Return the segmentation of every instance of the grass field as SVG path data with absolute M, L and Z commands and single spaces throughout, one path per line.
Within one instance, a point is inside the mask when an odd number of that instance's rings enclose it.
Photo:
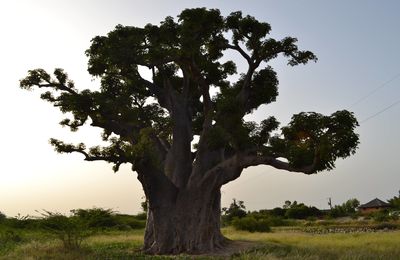
M 246 240 L 259 242 L 260 246 L 255 250 L 239 256 L 238 259 L 274 259 L 278 258 L 289 259 L 400 259 L 400 231 L 390 232 L 358 233 L 352 234 L 309 234 L 300 232 L 282 231 L 270 233 L 252 233 L 237 231 L 229 228 L 224 230 L 224 234 L 228 237 L 235 240 Z
M 197 256 L 201 259 L 285 259 L 400 259 L 400 231 L 365 233 L 343 234 L 311 234 L 300 232 L 284 230 L 276 230 L 271 233 L 252 233 L 241 231 L 237 231 L 229 227 L 223 229 L 223 233 L 232 240 L 254 241 L 254 248 L 242 253 L 227 257 L 217 257 Z M 40 232 L 24 231 L 18 234 L 22 241 L 0 245 L 0 259 L 171 259 L 171 257 L 155 257 L 145 256 L 139 251 L 143 241 L 143 230 L 133 230 L 129 231 L 112 231 L 89 237 L 84 243 L 81 250 L 65 251 L 59 241 Z M 194 257 L 183 255 L 172 259 L 191 259 Z

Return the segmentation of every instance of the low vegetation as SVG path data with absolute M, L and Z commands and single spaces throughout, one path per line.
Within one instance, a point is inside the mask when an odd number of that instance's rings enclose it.
M 41 253 L 45 255 L 57 252 L 73 252 L 78 255 L 87 251 L 87 242 L 93 237 L 120 231 L 128 232 L 137 229 L 142 231 L 145 226 L 145 214 L 140 214 L 133 216 L 118 214 L 109 209 L 93 208 L 91 209 L 82 209 L 72 210 L 68 216 L 63 214 L 46 211 L 40 212 L 40 217 L 24 216 L 18 216 L 11 218 L 4 217 L 0 219 L 0 257 L 16 259 L 20 258 L 11 256 L 16 253 L 27 256 L 35 256 L 34 248 L 39 248 L 46 247 L 46 252 Z
M 240 252 L 232 255 L 230 259 L 398 259 L 400 255 L 400 235 L 400 231 L 386 232 L 345 234 L 341 233 L 327 234 L 317 234 L 305 233 L 298 230 L 287 230 L 283 228 L 273 228 L 271 233 L 239 231 L 231 227 L 226 227 L 222 229 L 223 234 L 233 240 L 249 241 L 255 243 L 252 248 L 244 252 Z M 22 231 L 16 241 L 13 240 L 14 235 L 10 235 L 10 240 L 6 248 L 2 246 L 0 250 L 0 259 L 192 259 L 184 255 L 174 258 L 165 256 L 159 257 L 145 256 L 139 251 L 143 244 L 143 229 L 134 230 L 132 229 L 127 231 L 107 230 L 89 237 L 82 244 L 81 248 L 72 250 L 66 250 L 60 241 L 48 237 L 45 233 L 28 230 Z M 200 259 L 226 259 L 226 256 L 201 256 Z
M 400 220 L 396 214 L 389 214 L 397 211 L 398 208 L 362 215 L 354 209 L 358 203 L 354 198 L 340 205 L 333 206 L 331 211 L 323 211 L 311 206 L 307 206 L 302 203 L 286 201 L 283 206 L 269 210 L 247 211 L 243 201 L 235 200 L 222 211 L 223 234 L 230 239 L 236 241 L 244 241 L 245 247 L 240 247 L 233 243 L 229 249 L 212 256 L 201 256 L 200 259 L 234 259 L 400 259 Z M 120 214 L 110 209 L 93 208 L 71 210 L 69 215 L 45 211 L 41 212 L 39 217 L 25 216 L 8 217 L 4 214 L 0 214 L 0 259 L 191 259 L 184 255 L 172 258 L 165 256 L 147 256 L 142 253 L 144 229 L 147 214 L 141 213 L 135 216 Z M 243 248 L 247 250 L 238 253 Z M 396 202 L 397 196 L 392 201 Z
M 358 226 L 354 229 L 361 230 L 373 230 L 380 229 L 379 226 L 383 226 L 390 229 L 398 229 L 397 224 L 390 224 L 396 222 L 399 218 L 397 203 L 400 197 L 395 197 L 389 200 L 391 208 L 367 213 L 362 213 L 356 210 L 360 203 L 357 199 L 353 198 L 348 200 L 340 205 L 331 206 L 331 210 L 321 210 L 313 206 L 308 206 L 303 203 L 299 203 L 296 201 L 285 201 L 282 207 L 277 207 L 270 210 L 247 211 L 243 201 L 234 199 L 230 206 L 222 209 L 222 222 L 223 226 L 233 226 L 238 230 L 242 230 L 252 232 L 270 232 L 270 227 L 279 227 L 308 226 L 308 230 L 312 230 L 311 226 L 316 226 L 320 227 L 321 232 L 325 232 L 325 227 L 333 225 L 335 229 L 338 224 L 343 225 L 343 221 L 352 226 Z M 342 230 L 344 227 L 340 227 L 336 230 Z M 373 224 L 378 223 L 379 225 Z

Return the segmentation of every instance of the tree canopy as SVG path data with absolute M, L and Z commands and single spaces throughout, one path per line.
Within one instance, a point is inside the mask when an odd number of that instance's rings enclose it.
M 272 116 L 266 118 L 259 123 L 244 120 L 245 115 L 251 113 L 261 105 L 274 102 L 278 94 L 278 77 L 268 62 L 281 54 L 288 58 L 288 64 L 292 66 L 318 60 L 312 52 L 299 50 L 296 44 L 297 39 L 290 37 L 278 40 L 268 37 L 271 28 L 268 23 L 260 22 L 251 16 L 243 16 L 241 12 L 235 12 L 224 18 L 217 9 L 185 9 L 176 19 L 168 17 L 158 25 L 149 24 L 142 28 L 119 25 L 107 35 L 93 38 L 91 47 L 85 52 L 89 59 L 88 73 L 101 79 L 100 90 L 78 90 L 62 69 L 55 69 L 53 76 L 41 69 L 30 70 L 26 78 L 21 81 L 21 87 L 28 89 L 35 87 L 50 89 L 40 96 L 70 116 L 59 123 L 75 131 L 89 120 L 90 125 L 104 129 L 102 139 L 111 143 L 107 148 L 98 146 L 87 148 L 83 143 L 75 145 L 51 138 L 51 143 L 58 152 L 78 152 L 83 154 L 88 161 L 103 160 L 113 163 L 115 172 L 122 163 L 132 163 L 133 167 L 143 160 L 151 160 L 155 163 L 168 159 L 169 150 L 181 150 L 173 156 L 181 166 L 175 167 L 191 167 L 196 160 L 201 160 L 199 154 L 206 149 L 225 153 L 224 158 L 208 164 L 208 169 L 240 154 L 242 168 L 266 163 L 280 169 L 303 172 L 307 174 L 334 169 L 336 158 L 344 158 L 354 153 L 358 144 L 358 135 L 353 132 L 358 123 L 352 113 L 344 110 L 326 116 L 313 112 L 304 112 L 294 115 L 290 123 L 279 130 L 279 122 Z M 237 72 L 234 61 L 222 61 L 226 50 L 236 51 L 247 64 L 247 72 Z M 152 70 L 152 80 L 146 79 L 139 70 L 141 65 Z M 200 136 L 199 142 L 192 148 L 187 140 L 192 141 L 194 136 Z M 229 76 L 240 73 L 239 79 L 233 82 L 228 80 Z M 216 91 L 215 95 L 210 94 L 211 89 Z M 225 181 L 236 177 L 232 176 Z

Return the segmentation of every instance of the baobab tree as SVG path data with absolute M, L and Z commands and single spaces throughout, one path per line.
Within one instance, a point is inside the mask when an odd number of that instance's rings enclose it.
M 336 159 L 347 157 L 354 153 L 358 145 L 358 136 L 354 131 L 358 123 L 352 113 L 345 110 L 339 111 L 327 116 L 312 112 L 304 112 L 294 115 L 288 125 L 280 128 L 277 119 L 271 115 L 258 123 L 247 121 L 243 118 L 261 106 L 275 101 L 278 94 L 278 77 L 269 63 L 279 55 L 286 57 L 290 66 L 318 60 L 312 52 L 299 50 L 296 44 L 297 39 L 290 37 L 278 40 L 269 37 L 270 25 L 237 11 L 224 18 L 217 9 L 196 8 L 183 10 L 177 19 L 168 17 L 158 25 L 149 24 L 142 28 L 119 25 L 105 36 L 94 37 L 86 54 L 89 58 L 88 72 L 102 81 L 97 91 L 78 89 L 62 69 L 55 69 L 53 76 L 42 69 L 30 70 L 26 78 L 20 80 L 20 86 L 26 89 L 37 88 L 47 90 L 40 96 L 68 115 L 60 123 L 75 132 L 86 123 L 103 129 L 102 139 L 110 144 L 105 147 L 97 146 L 88 148 L 83 144 L 68 144 L 56 139 L 49 140 L 58 153 L 81 153 L 86 161 L 106 161 L 113 164 L 114 171 L 118 171 L 121 164 L 130 164 L 142 186 L 148 203 L 148 214 L 144 240 L 144 250 L 149 253 L 162 254 L 211 252 L 224 246 L 226 241 L 220 231 L 220 190 L 223 185 L 240 177 L 244 169 L 252 166 L 265 165 L 286 171 L 312 174 L 334 168 Z M 235 62 L 225 59 L 227 51 L 234 52 L 246 63 L 246 70 L 238 74 Z M 151 77 L 144 77 L 140 71 L 141 66 L 151 70 Z M 233 76 L 239 74 L 238 80 L 232 80 Z

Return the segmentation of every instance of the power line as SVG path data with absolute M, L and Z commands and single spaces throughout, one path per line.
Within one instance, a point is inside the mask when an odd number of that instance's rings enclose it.
M 400 99 L 390 105 L 381 110 L 370 116 L 359 122 L 360 124 L 365 122 L 375 117 L 391 108 L 399 104 L 400 104 Z
M 371 91 L 364 96 L 359 99 L 351 105 L 350 104 L 350 108 L 355 106 L 357 105 L 375 93 L 379 90 L 383 88 L 390 83 L 396 79 L 400 77 L 400 72 L 394 76 Z
M 383 88 L 393 81 L 400 77 L 400 72 L 399 72 L 391 78 L 380 85 L 365 95 L 363 96 L 351 105 L 350 104 L 350 108 L 355 106 L 362 102 L 369 97 L 374 94 L 379 90 Z M 386 107 L 371 115 L 359 122 L 360 124 L 363 123 L 364 123 L 373 118 L 377 116 L 395 106 L 399 104 L 400 102 L 400 100 L 398 100 Z

